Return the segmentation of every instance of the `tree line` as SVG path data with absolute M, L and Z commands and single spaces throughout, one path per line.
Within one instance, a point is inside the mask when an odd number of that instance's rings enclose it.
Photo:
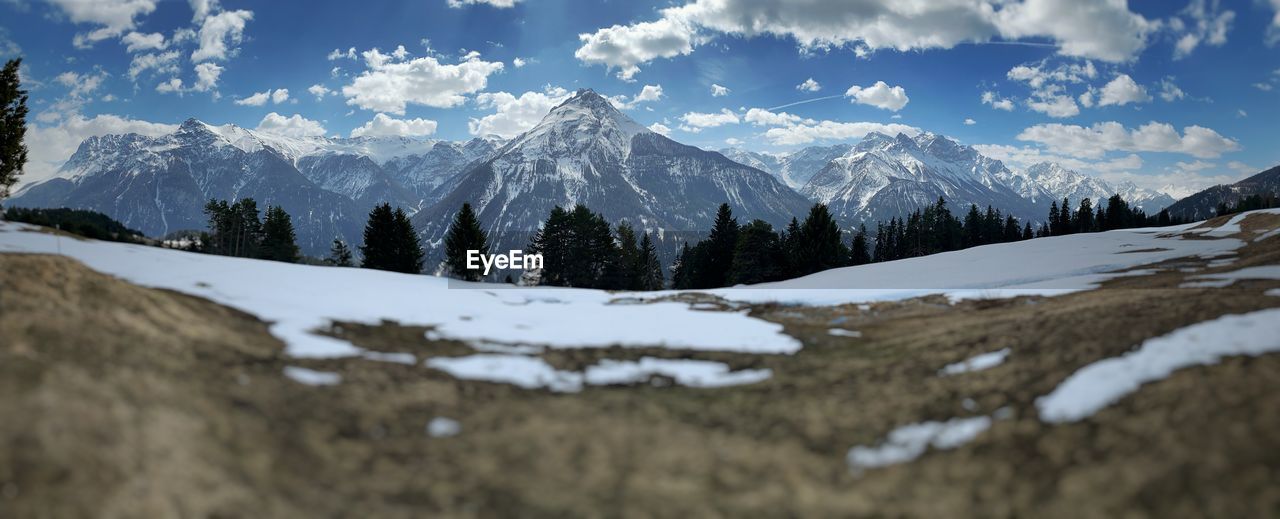
M 1217 205 L 1216 215 L 1220 216 L 1255 210 L 1266 209 L 1280 207 L 1280 199 L 1274 194 L 1266 193 L 1264 194 L 1256 194 L 1241 198 L 1234 204 L 1229 204 L 1226 202 L 1222 202 Z

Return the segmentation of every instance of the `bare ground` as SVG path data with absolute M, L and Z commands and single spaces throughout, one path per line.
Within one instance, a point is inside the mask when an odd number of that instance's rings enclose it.
M 1029 297 L 950 303 L 941 297 L 833 307 L 752 306 L 751 315 L 780 323 L 806 347 L 789 357 L 625 348 L 548 351 L 542 358 L 562 369 L 577 369 L 601 360 L 654 356 L 719 360 L 738 368 L 772 368 L 773 377 L 758 384 L 716 389 L 684 388 L 658 380 L 626 387 L 593 387 L 572 395 L 457 379 L 428 368 L 364 359 L 284 359 L 281 346 L 254 317 L 190 296 L 129 285 L 60 257 L 0 254 L 0 517 L 583 516 L 669 517 L 770 516 L 1176 516 L 1255 517 L 1280 513 L 1280 356 L 1236 357 L 1213 366 L 1184 369 L 1077 423 L 1052 426 L 1039 421 L 1034 402 L 1083 365 L 1127 352 L 1142 340 L 1223 315 L 1280 306 L 1280 298 L 1262 294 L 1278 281 L 1244 281 L 1230 288 L 1178 289 L 1190 275 L 1280 262 L 1280 237 L 1247 245 L 1233 265 L 1210 270 L 1201 258 L 1169 262 L 1155 275 L 1118 278 L 1102 289 L 1050 298 Z M 973 441 L 954 450 L 930 451 L 914 462 L 853 474 L 844 460 L 850 446 L 879 444 L 893 428 L 915 422 L 991 414 L 1002 408 L 1009 414 Z M 426 340 L 423 327 L 337 323 L 327 332 L 374 351 L 411 353 L 420 359 L 473 353 L 465 343 Z M 1004 365 L 946 378 L 936 373 L 947 364 L 1006 347 L 1012 352 Z M 286 364 L 341 373 L 342 384 L 321 387 L 301 385 L 281 375 Z M 434 417 L 451 417 L 463 426 L 459 436 L 435 439 L 425 432 Z M 1280 218 L 1249 218 L 1242 235 L 1280 226 Z M 860 338 L 831 336 L 833 327 L 860 331 Z

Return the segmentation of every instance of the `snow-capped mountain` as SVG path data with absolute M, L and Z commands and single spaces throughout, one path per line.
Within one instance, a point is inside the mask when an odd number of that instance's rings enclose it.
M 830 146 L 809 146 L 793 152 L 773 154 L 749 151 L 741 148 L 726 148 L 719 152 L 734 161 L 770 173 L 793 189 L 798 191 L 831 161 L 847 153 L 852 146 L 848 144 L 837 144 Z
M 1174 199 L 1167 194 L 1152 190 L 1140 188 L 1131 182 L 1125 182 L 1113 185 L 1103 180 L 1068 169 L 1056 163 L 1043 162 L 1035 164 L 1020 172 L 1010 171 L 999 176 L 1011 189 L 1040 206 L 1048 206 L 1052 202 L 1059 202 L 1066 197 L 1074 207 L 1084 198 L 1089 198 L 1095 206 L 1116 194 L 1120 194 L 1129 204 L 1143 209 L 1149 213 L 1154 213 L 1174 203 Z
M 505 144 L 493 157 L 479 163 L 459 177 L 456 187 L 434 206 L 412 217 L 429 246 L 440 242 L 452 218 L 464 202 L 470 202 L 498 247 L 523 246 L 556 204 L 567 208 L 581 202 L 613 222 L 628 218 L 636 227 L 658 232 L 706 232 L 719 205 L 728 201 L 740 221 L 760 218 L 779 226 L 807 210 L 809 202 L 767 173 L 729 160 L 720 154 L 686 146 L 651 131 L 617 110 L 607 99 L 585 88 L 549 112 L 536 126 Z
M 233 200 L 252 196 L 264 211 L 267 205 L 282 205 L 293 217 L 301 249 L 307 254 L 324 254 L 335 236 L 356 243 L 368 212 L 374 204 L 387 201 L 413 212 L 439 197 L 439 190 L 468 164 L 492 152 L 498 143 L 488 138 L 462 143 L 395 137 L 328 138 L 279 136 L 229 125 L 215 126 L 190 118 L 171 134 L 153 138 L 132 134 L 87 138 L 53 178 L 22 188 L 6 205 L 30 207 L 71 207 L 97 210 L 149 235 L 160 236 L 178 230 L 206 228 L 203 204 L 212 198 Z
M 873 132 L 841 156 L 831 161 L 800 190 L 809 199 L 827 204 L 836 217 L 850 223 L 883 221 L 902 216 L 918 208 L 935 203 L 940 196 L 945 197 L 953 212 L 963 211 L 972 203 L 984 208 L 989 205 L 1020 218 L 1034 220 L 1040 218 L 1035 205 L 1006 185 L 1002 178 L 1012 175 L 1000 161 L 985 157 L 972 148 L 932 133 L 923 133 L 913 138 L 903 134 L 892 136 Z

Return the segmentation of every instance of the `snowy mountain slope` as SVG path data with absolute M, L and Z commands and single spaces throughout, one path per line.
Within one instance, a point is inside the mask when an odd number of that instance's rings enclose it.
M 370 207 L 385 201 L 414 212 L 439 195 L 435 192 L 467 164 L 492 152 L 497 142 L 487 138 L 461 143 L 393 137 L 330 138 L 326 137 L 289 137 L 254 131 L 231 125 L 213 126 L 191 118 L 169 135 L 154 138 L 131 134 L 87 138 L 53 178 L 24 188 L 5 203 L 23 207 L 70 207 L 97 210 L 149 235 L 159 236 L 178 230 L 205 228 L 203 205 L 211 198 L 228 199 L 255 198 L 263 211 L 267 205 L 282 205 L 293 217 L 302 250 L 311 255 L 324 255 L 335 236 L 356 244 Z
M 1112 185 L 1103 180 L 1067 169 L 1059 164 L 1050 162 L 1044 162 L 1030 166 L 1024 171 L 1007 171 L 999 176 L 1002 181 L 1020 195 L 1038 205 L 1046 208 L 1053 202 L 1059 202 L 1064 198 L 1068 198 L 1075 207 L 1083 198 L 1090 198 L 1096 208 L 1100 201 L 1104 202 L 1113 195 L 1120 194 L 1129 204 L 1143 209 L 1150 213 L 1155 213 L 1176 201 L 1168 194 L 1141 188 L 1130 182 Z
M 1267 195 L 1280 196 L 1280 166 L 1276 166 L 1233 184 L 1215 186 L 1189 196 L 1170 206 L 1169 211 L 1171 215 L 1186 218 L 1200 219 L 1212 217 L 1216 212 L 1219 203 L 1235 204 L 1243 197 L 1255 195 Z
M 852 146 L 847 144 L 837 144 L 830 146 L 810 146 L 789 153 L 773 154 L 754 152 L 739 148 L 726 148 L 719 152 L 736 162 L 770 173 L 793 189 L 799 190 L 831 161 L 845 154 Z
M 878 133 L 871 133 L 841 156 L 831 161 L 804 186 L 800 192 L 812 200 L 828 204 L 836 217 L 850 223 L 887 221 L 936 202 L 940 196 L 945 197 L 953 212 L 961 212 L 972 203 L 984 208 L 989 205 L 1021 218 L 1034 220 L 1040 217 L 1034 205 L 1006 186 L 1002 178 L 1010 174 L 1001 162 L 981 155 L 976 150 L 935 134 L 924 133 L 913 138 L 901 133 L 894 137 Z
M 414 223 L 429 245 L 440 242 L 454 214 L 465 201 L 474 205 L 482 224 L 499 247 L 522 247 L 556 204 L 567 208 L 581 202 L 613 222 L 626 218 L 642 229 L 665 232 L 678 231 L 706 232 L 720 203 L 731 203 L 740 222 L 758 217 L 779 226 L 807 210 L 809 202 L 763 171 L 738 164 L 719 154 L 681 144 L 646 129 L 617 110 L 609 101 L 590 90 L 582 90 L 552 110 L 538 125 L 502 146 L 491 159 L 478 163 L 459 178 L 456 187 L 438 203 L 414 216 Z

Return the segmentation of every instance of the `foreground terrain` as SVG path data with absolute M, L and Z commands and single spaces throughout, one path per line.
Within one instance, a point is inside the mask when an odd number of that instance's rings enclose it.
M 906 515 L 921 516 L 1268 516 L 1280 505 L 1280 276 L 1280 213 L 1257 212 L 1192 226 L 1040 239 L 890 263 L 830 271 L 776 285 L 696 293 L 614 294 L 582 290 L 512 289 L 353 269 L 296 266 L 80 240 L 34 227 L 0 223 L 0 508 L 6 516 L 576 516 Z

